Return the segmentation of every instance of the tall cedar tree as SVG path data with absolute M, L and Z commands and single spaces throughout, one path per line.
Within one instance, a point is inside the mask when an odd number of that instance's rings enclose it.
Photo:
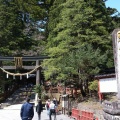
M 46 18 L 46 10 L 40 7 L 39 3 L 38 5 L 38 0 L 26 0 L 28 1 L 20 0 L 0 0 L 0 44 L 0 55 L 4 55 L 4 56 L 8 55 L 27 54 L 27 53 L 24 52 L 24 53 L 21 51 L 27 51 L 29 55 L 34 54 L 34 53 L 32 53 L 35 49 L 35 53 L 38 51 L 34 48 L 37 48 L 38 50 L 38 45 L 40 45 L 38 41 L 40 39 L 44 37 L 40 37 L 41 36 L 40 32 L 41 24 L 43 28 L 44 23 L 43 25 L 44 18 Z M 35 38 L 35 34 L 40 34 L 39 37 L 38 38 Z M 30 50 L 32 49 L 32 52 L 29 54 L 28 50 L 29 51 Z M 37 39 L 37 41 L 33 40 L 36 39 Z
M 39 0 L 0 0 L 0 56 L 14 56 L 33 55 L 39 55 L 43 49 L 44 29 L 45 25 L 48 12 L 47 14 L 47 12 L 46 7 L 42 6 L 40 2 L 39 4 Z M 8 80 L 5 82 L 3 81 L 6 81 L 2 78 L 4 74 L 0 75 L 1 81 L 1 85 L 3 88 L 4 84 L 6 84 L 8 89 L 8 83 L 7 85 Z M 11 65 L 10 61 L 9 63 L 6 63 Z M 42 30 L 43 28 L 43 31 L 40 30 Z
M 79 72 L 77 73 L 79 77 L 78 79 L 81 86 L 80 90 L 82 90 L 83 82 L 89 80 L 89 75 L 93 74 L 97 74 L 100 70 L 101 69 L 106 67 L 109 66 L 109 67 L 113 65 L 112 48 L 112 42 L 109 36 L 115 26 L 114 21 L 112 21 L 112 18 L 108 13 L 107 9 L 103 0 L 86 0 L 88 1 L 80 0 L 68 0 L 64 1 L 60 0 L 56 0 L 51 8 L 49 12 L 50 13 L 49 20 L 49 35 L 48 39 L 46 52 L 51 56 L 51 59 L 47 60 L 43 63 L 43 65 L 47 65 L 46 76 L 49 77 L 54 75 L 58 76 L 62 76 L 62 77 L 58 79 L 66 79 L 65 74 L 69 75 L 69 73 L 75 71 L 72 69 L 74 69 Z M 98 50 L 99 48 L 99 55 L 94 55 L 90 52 L 89 53 L 88 48 L 94 49 L 90 51 L 92 51 Z M 81 52 L 86 52 L 87 56 L 86 61 L 80 52 L 81 51 L 77 52 L 76 51 L 82 48 Z M 74 58 L 76 58 L 76 56 L 79 56 L 79 59 L 76 64 L 70 64 L 71 62 L 69 61 L 74 61 Z M 65 62 L 68 57 L 69 59 L 69 55 L 73 54 L 75 56 L 68 60 L 68 63 Z M 98 61 L 98 64 L 94 61 L 94 65 L 92 61 L 89 64 L 92 63 L 91 66 L 86 63 L 93 60 L 94 57 L 94 60 Z M 92 73 L 87 73 L 90 72 L 91 68 L 93 68 Z M 83 64 L 79 64 L 80 61 L 85 61 L 81 63 Z M 102 56 L 102 60 L 100 62 L 99 60 Z M 84 71 L 81 76 L 81 71 Z M 107 56 L 105 58 L 105 60 L 103 56 Z M 88 74 L 86 79 L 86 73 Z M 86 48 L 87 45 L 87 49 L 83 49 Z M 91 47 L 88 46 L 93 46 Z

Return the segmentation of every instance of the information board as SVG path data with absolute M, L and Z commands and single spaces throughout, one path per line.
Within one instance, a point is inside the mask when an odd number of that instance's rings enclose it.
M 101 93 L 114 92 L 118 92 L 117 89 L 117 82 L 116 78 L 105 78 L 103 79 L 99 79 L 99 92 Z

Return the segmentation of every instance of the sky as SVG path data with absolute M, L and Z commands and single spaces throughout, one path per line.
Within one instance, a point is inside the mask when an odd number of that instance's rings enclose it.
M 120 0 L 107 0 L 106 5 L 106 7 L 116 8 L 118 11 L 119 13 L 120 11 Z

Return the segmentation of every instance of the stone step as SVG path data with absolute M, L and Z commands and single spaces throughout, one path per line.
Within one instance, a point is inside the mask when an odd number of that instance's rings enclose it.
M 6 107 L 4 106 L 9 106 L 11 104 L 16 104 L 25 102 L 26 96 L 27 98 L 28 93 L 31 94 L 32 94 L 32 97 L 30 98 L 34 99 L 36 97 L 33 97 L 33 93 L 34 92 L 30 90 L 33 90 L 29 87 L 27 90 L 23 87 L 21 88 L 20 88 L 13 93 L 10 97 L 5 100 L 6 101 L 1 104 L 1 108 Z

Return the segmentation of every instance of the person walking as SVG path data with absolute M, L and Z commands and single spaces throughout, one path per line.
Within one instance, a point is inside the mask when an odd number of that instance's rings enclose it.
M 49 116 L 49 120 L 52 120 L 52 116 L 51 118 L 52 114 L 54 114 L 54 120 L 56 120 L 56 107 L 54 103 L 54 101 L 51 101 L 50 105 L 49 106 L 50 111 Z
M 43 107 L 41 99 L 38 101 L 38 103 L 36 107 L 36 111 L 38 115 L 38 120 L 41 120 L 41 112 L 43 111 Z
M 50 103 L 50 99 L 49 98 L 46 102 L 46 103 L 45 107 L 47 111 L 47 115 L 49 116 L 50 111 L 49 107 Z
M 53 101 L 53 102 L 57 108 L 58 105 L 58 102 L 56 98 L 54 98 Z
M 57 114 L 59 110 L 58 109 L 58 102 L 56 98 L 54 98 L 53 101 L 54 105 L 55 103 L 56 114 Z
M 22 120 L 32 120 L 32 119 L 34 115 L 34 111 L 33 106 L 30 102 L 30 98 L 28 96 L 26 100 L 26 101 L 22 106 L 20 111 L 20 115 Z

